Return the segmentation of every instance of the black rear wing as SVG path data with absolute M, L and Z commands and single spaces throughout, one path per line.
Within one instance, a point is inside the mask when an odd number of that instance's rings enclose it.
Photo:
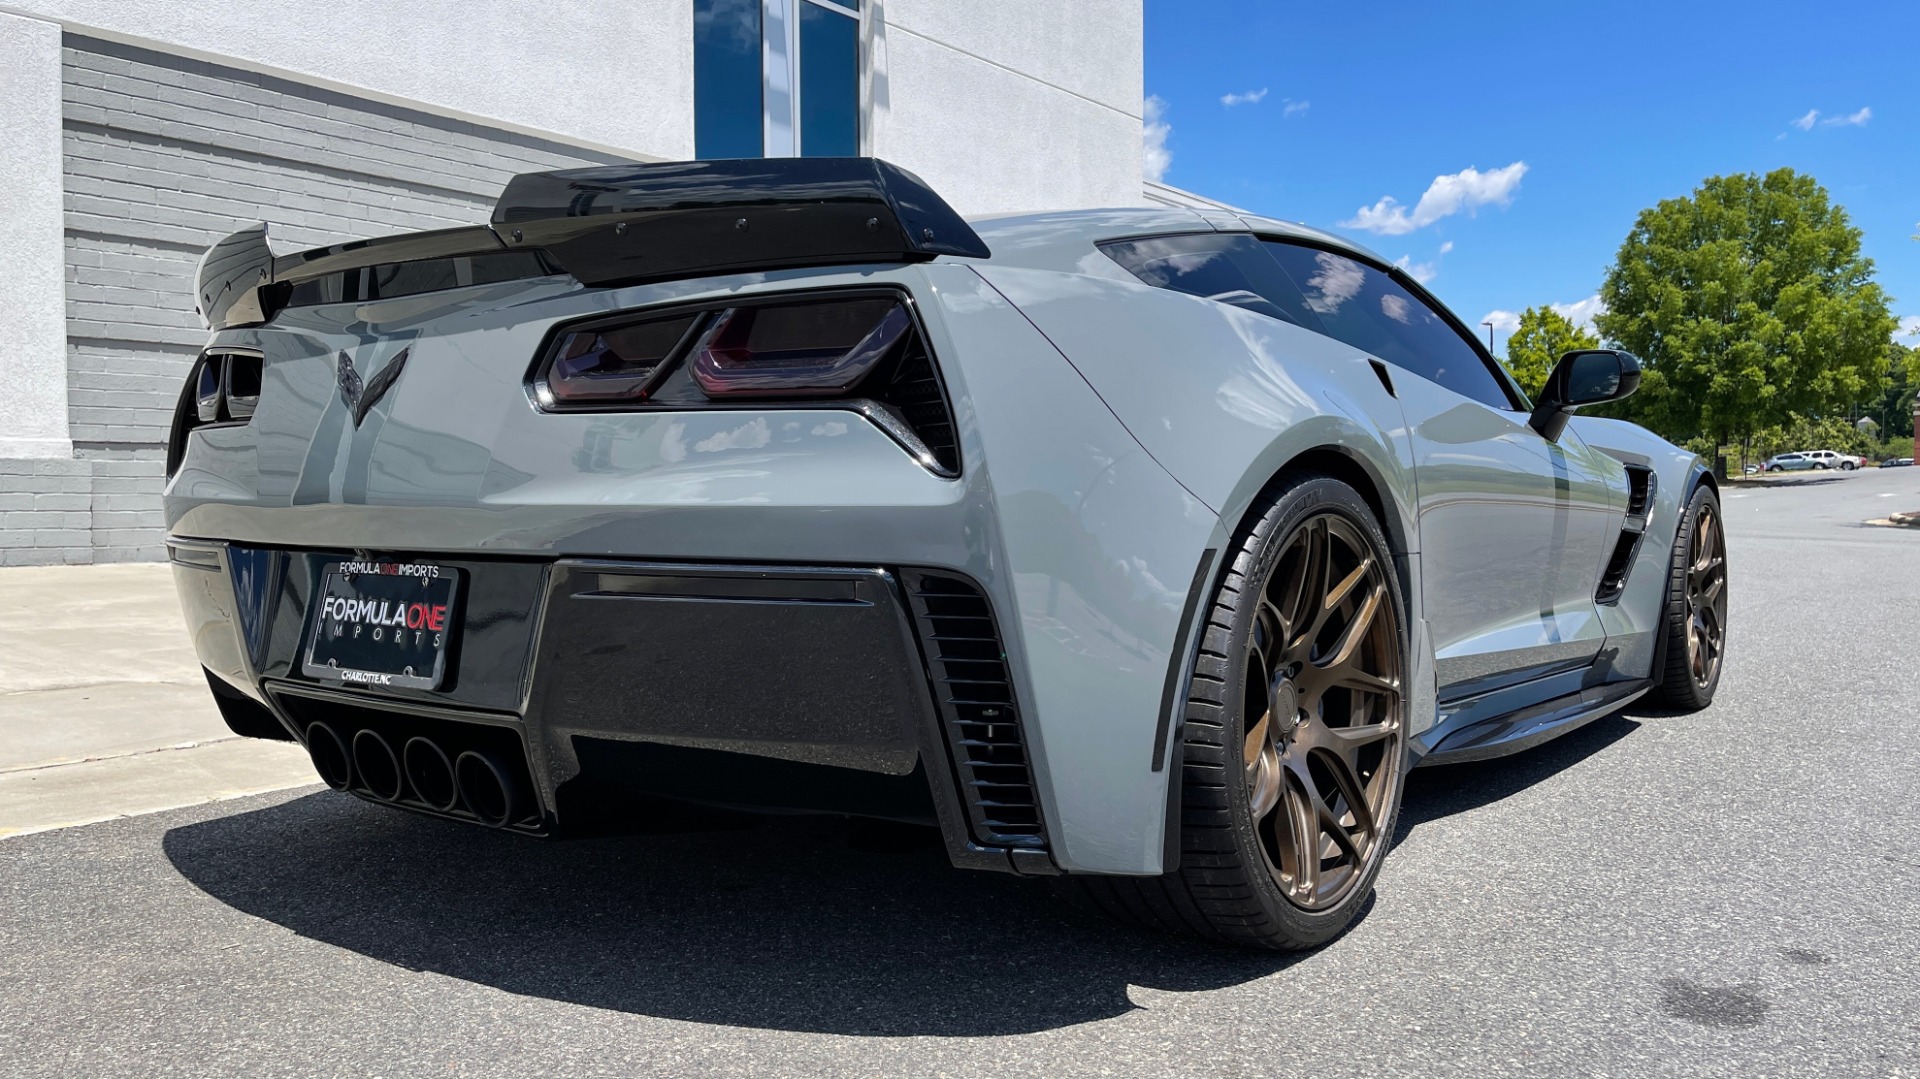
M 875 158 L 775 158 L 622 165 L 526 174 L 509 181 L 487 225 L 356 241 L 276 258 L 268 248 L 264 223 L 237 232 L 211 246 L 199 263 L 195 305 L 211 328 L 262 324 L 288 305 L 404 295 L 474 283 L 567 273 L 589 286 L 607 286 L 798 267 L 924 261 L 943 255 L 985 258 L 991 253 L 975 232 L 947 203 L 910 172 Z

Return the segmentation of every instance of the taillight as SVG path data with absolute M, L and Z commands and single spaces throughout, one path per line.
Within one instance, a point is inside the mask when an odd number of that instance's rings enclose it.
M 248 422 L 255 413 L 261 393 L 264 357 L 257 350 L 230 349 L 209 349 L 195 361 L 177 406 L 169 439 L 167 473 L 171 477 L 184 455 L 187 435 L 194 429 L 215 424 Z
M 645 400 L 651 387 L 668 371 L 667 361 L 677 353 L 704 317 L 688 315 L 672 318 L 644 320 L 604 320 L 575 327 L 558 337 L 541 380 L 551 405 L 602 405 Z
M 932 471 L 945 475 L 959 474 L 958 446 L 951 411 L 907 294 L 893 290 L 868 290 L 759 297 L 601 318 L 560 326 L 531 373 L 531 396 L 544 411 L 625 411 L 652 408 L 696 408 L 752 401 L 756 407 L 830 407 L 832 402 L 867 416 Z
M 893 351 L 913 325 L 905 304 L 887 299 L 770 307 L 730 308 L 720 312 L 693 352 L 690 370 L 703 392 L 710 397 L 842 396 L 849 391 Z

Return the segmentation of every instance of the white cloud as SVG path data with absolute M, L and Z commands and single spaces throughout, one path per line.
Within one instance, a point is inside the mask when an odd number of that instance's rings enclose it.
M 1454 248 L 1453 241 L 1447 241 L 1441 245 L 1434 259 L 1430 262 L 1414 263 L 1410 255 L 1402 255 L 1395 263 L 1404 270 L 1418 282 L 1424 284 L 1437 277 L 1441 258 Z
M 1269 94 L 1269 89 L 1264 87 L 1258 90 L 1241 93 L 1230 93 L 1223 95 L 1220 99 L 1223 106 L 1232 107 L 1241 104 L 1259 103 Z
M 1383 235 L 1404 235 L 1464 210 L 1470 213 L 1480 206 L 1491 204 L 1508 205 L 1528 167 L 1522 160 L 1482 174 L 1472 166 L 1457 173 L 1437 176 L 1410 212 L 1389 195 L 1372 206 L 1360 208 L 1353 218 L 1340 223 L 1341 227 L 1359 229 Z
M 1552 303 L 1550 308 L 1577 326 L 1590 332 L 1598 333 L 1593 320 L 1599 314 L 1605 312 L 1606 308 L 1601 298 L 1596 294 L 1582 300 L 1569 303 Z
M 1810 130 L 1814 125 L 1819 115 L 1818 110 L 1810 109 L 1806 114 L 1790 122 L 1791 126 L 1795 127 L 1803 131 Z
M 1894 340 L 1909 346 L 1920 346 L 1920 315 L 1907 315 L 1898 317 L 1898 325 L 1894 334 Z
M 1517 329 L 1519 324 L 1519 317 L 1518 313 L 1501 309 L 1497 309 L 1487 313 L 1481 321 L 1482 325 L 1491 323 L 1495 333 L 1509 335 Z
M 1283 118 L 1289 118 L 1298 114 L 1303 114 L 1311 108 L 1311 102 L 1306 100 L 1296 101 L 1289 98 L 1284 100 Z
M 1863 107 L 1856 112 L 1843 116 L 1830 117 L 1822 121 L 1822 126 L 1863 126 L 1871 119 L 1872 113 L 1870 107 Z
M 1162 181 L 1170 165 L 1172 155 L 1166 145 L 1171 127 L 1165 120 L 1166 102 L 1156 96 L 1149 96 L 1144 100 L 1143 115 L 1143 173 L 1146 180 L 1157 182 Z

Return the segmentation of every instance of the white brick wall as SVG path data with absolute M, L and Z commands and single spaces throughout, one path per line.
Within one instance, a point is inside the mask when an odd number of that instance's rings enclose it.
M 69 429 L 76 460 L 0 464 L 0 549 L 11 562 L 113 561 L 164 557 L 160 500 L 165 440 L 180 386 L 206 335 L 191 307 L 191 276 L 199 255 L 211 242 L 253 221 L 268 220 L 275 249 L 286 251 L 370 236 L 484 222 L 502 185 L 515 173 L 613 161 L 590 152 L 199 61 L 68 35 L 63 48 L 63 117 Z

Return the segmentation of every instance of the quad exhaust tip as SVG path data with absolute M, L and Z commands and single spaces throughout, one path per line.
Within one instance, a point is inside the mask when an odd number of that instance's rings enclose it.
M 403 790 L 403 777 L 400 762 L 391 745 L 383 736 L 369 729 L 362 729 L 355 734 L 352 741 L 353 770 L 360 788 L 383 803 L 399 800 Z
M 398 802 L 411 791 L 411 797 L 436 812 L 451 813 L 461 808 L 485 825 L 502 829 L 520 819 L 527 794 L 524 781 L 491 754 L 470 749 L 451 759 L 440 745 L 428 737 L 409 737 L 398 754 L 387 738 L 373 729 L 359 729 L 347 740 L 331 724 L 322 721 L 309 724 L 305 731 L 306 748 L 320 779 L 333 790 L 352 790 L 386 803 Z
M 455 780 L 460 800 L 466 809 L 483 823 L 493 827 L 504 827 L 515 819 L 517 806 L 515 785 L 506 770 L 492 757 L 476 751 L 467 751 L 460 754 L 455 763 Z
M 416 797 L 433 809 L 443 812 L 452 811 L 458 802 L 459 796 L 453 764 L 442 749 L 435 742 L 423 737 L 413 737 L 404 744 L 402 755 L 405 775 Z
M 352 777 L 352 767 L 346 744 L 331 726 L 323 722 L 315 722 L 306 727 L 306 748 L 320 779 L 333 790 L 346 790 Z

